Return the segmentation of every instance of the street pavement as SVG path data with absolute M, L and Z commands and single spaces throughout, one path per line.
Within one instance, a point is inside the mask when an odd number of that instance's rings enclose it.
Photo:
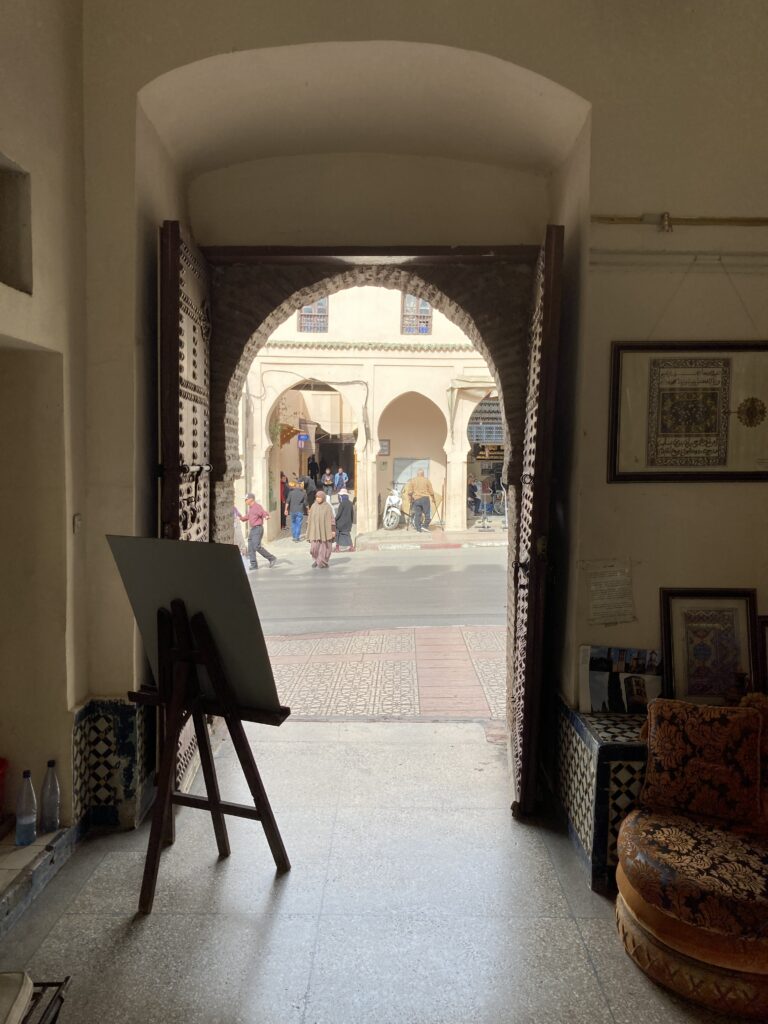
M 282 538 L 265 545 L 280 560 L 272 569 L 259 557 L 259 570 L 248 573 L 254 598 L 265 634 L 283 636 L 325 632 L 340 632 L 403 627 L 470 625 L 503 625 L 506 621 L 506 547 L 476 547 L 430 550 L 416 548 L 391 551 L 376 550 L 334 553 L 328 570 L 312 569 L 308 543 Z

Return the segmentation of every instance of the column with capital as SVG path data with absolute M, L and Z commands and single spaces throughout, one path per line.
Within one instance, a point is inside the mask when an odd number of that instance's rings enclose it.
M 445 508 L 441 510 L 446 530 L 458 531 L 467 530 L 467 502 L 466 498 L 467 478 L 467 449 L 463 450 L 455 446 L 446 452 Z

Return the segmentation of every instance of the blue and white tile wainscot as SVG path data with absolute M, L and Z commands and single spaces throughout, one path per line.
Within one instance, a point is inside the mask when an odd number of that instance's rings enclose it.
M 617 858 L 616 842 L 620 823 L 637 802 L 644 775 L 647 755 L 646 744 L 639 739 L 639 732 L 645 720 L 645 715 L 626 715 L 612 713 L 590 714 L 580 713 L 561 703 L 558 734 L 557 794 L 568 820 L 569 833 L 587 871 L 590 887 L 602 893 L 614 887 Z
M 73 784 L 74 796 L 73 821 L 82 828 L 94 826 L 128 829 L 135 827 L 140 823 L 153 797 L 155 722 L 152 709 L 113 699 L 92 699 L 75 713 L 73 729 Z

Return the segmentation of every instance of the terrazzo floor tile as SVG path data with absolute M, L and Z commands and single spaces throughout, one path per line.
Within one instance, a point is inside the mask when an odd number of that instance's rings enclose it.
M 294 869 L 278 878 L 259 823 L 233 818 L 227 821 L 233 854 L 219 861 L 209 817 L 188 807 L 176 810 L 177 842 L 162 854 L 154 911 L 149 917 L 135 915 L 148 831 L 88 837 L 24 917 L 0 943 L 0 967 L 29 970 L 37 978 L 73 975 L 72 991 L 60 1018 L 61 1024 L 182 1024 L 637 1024 L 721 1024 L 721 1019 L 680 1002 L 651 984 L 626 957 L 616 934 L 610 902 L 589 892 L 579 863 L 563 832 L 540 821 L 518 822 L 510 817 L 506 750 L 486 741 L 484 726 L 465 722 L 384 722 L 288 723 L 282 727 L 246 726 Z M 247 801 L 247 787 L 228 740 L 217 749 L 216 762 L 224 797 Z
M 323 905 L 323 914 L 427 914 L 432 917 L 520 915 L 569 917 L 569 908 L 542 840 L 531 830 L 514 822 L 509 811 L 411 809 L 407 810 L 341 808 L 337 814 Z
M 579 920 L 578 925 L 615 1020 L 616 1024 L 637 1024 L 637 1009 L 642 1006 L 642 1024 L 734 1024 L 735 1018 L 723 1016 L 676 997 L 648 979 L 627 955 L 618 937 L 615 921 L 597 920 Z
M 74 974 L 71 992 L 60 1018 L 61 1024 L 90 1024 L 99 1020 L 121 1024 L 228 1024 L 235 1019 L 243 997 L 252 1005 L 279 1007 L 280 1017 L 272 1020 L 302 1020 L 299 1010 L 291 1017 L 290 1006 L 300 1007 L 309 975 L 315 931 L 313 919 L 285 917 L 254 921 L 245 914 L 227 919 L 226 929 L 207 916 L 153 914 L 148 917 L 103 917 L 98 915 L 64 918 L 52 931 L 31 962 L 30 969 L 36 977 L 60 977 L 67 972 Z M 275 967 L 280 961 L 291 963 L 292 977 Z
M 394 915 L 378 917 L 358 916 L 322 917 L 307 1004 L 307 1022 L 321 1024 L 499 1024 L 614 1024 L 573 921 L 558 919 L 455 917 L 448 919 Z
M 592 891 L 589 886 L 587 871 L 579 859 L 566 828 L 553 821 L 545 820 L 532 825 L 546 847 L 569 905 L 571 913 L 576 919 L 587 918 L 596 918 L 614 922 L 614 898 Z
M 485 808 L 494 807 L 510 808 L 507 786 L 506 751 L 497 745 L 485 744 L 484 748 L 475 750 L 462 743 L 446 744 L 445 751 L 428 747 L 379 744 L 364 748 L 350 745 L 347 752 L 347 767 L 340 793 L 340 806 L 411 807 Z M 482 727 L 477 726 L 482 735 Z
M 316 915 L 320 910 L 330 848 L 333 818 L 319 825 L 283 813 L 278 822 L 289 857 L 297 869 L 279 876 L 259 822 L 227 821 L 232 852 L 228 858 L 220 860 L 210 824 L 199 812 L 197 818 L 201 825 L 192 829 L 178 830 L 175 845 L 165 849 L 161 857 L 153 912 L 170 914 L 183 913 L 226 915 L 245 913 L 263 916 L 278 913 Z M 74 900 L 67 912 L 74 915 L 102 914 L 127 915 L 137 911 L 146 851 L 125 853 L 108 853 Z

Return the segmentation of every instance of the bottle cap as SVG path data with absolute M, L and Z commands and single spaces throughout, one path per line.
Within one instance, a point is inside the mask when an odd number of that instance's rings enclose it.
M 23 770 L 23 778 L 31 778 L 31 770 Z
M 55 759 L 48 760 L 47 767 L 55 767 L 56 763 Z

